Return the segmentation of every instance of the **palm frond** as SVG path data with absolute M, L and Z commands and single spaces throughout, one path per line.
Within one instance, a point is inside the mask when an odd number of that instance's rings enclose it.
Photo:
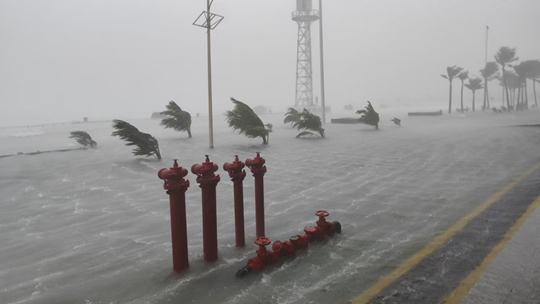
M 466 87 L 473 91 L 479 90 L 479 89 L 483 88 L 482 81 L 482 79 L 480 78 L 470 78 L 469 80 L 469 84 L 465 84 Z
M 370 102 L 368 100 L 368 104 L 365 108 L 365 110 L 359 110 L 355 113 L 357 114 L 361 114 L 361 116 L 359 119 L 360 122 L 369 125 L 374 126 L 377 130 L 379 121 L 380 120 L 379 115 L 374 109 Z
M 458 67 L 454 65 L 455 66 L 447 67 L 447 75 L 440 75 L 444 78 L 447 79 L 451 82 L 463 69 L 464 68 Z
M 133 154 L 136 155 L 152 156 L 153 155 L 159 159 L 161 158 L 158 141 L 154 137 L 149 134 L 141 132 L 135 127 L 127 122 L 120 120 L 113 120 L 113 128 L 118 131 L 113 132 L 111 136 L 119 136 L 122 140 L 127 141 L 126 146 L 138 146 L 133 149 Z
M 269 133 L 262 121 L 254 111 L 246 104 L 231 97 L 231 101 L 235 104 L 235 108 L 231 111 L 227 111 L 225 114 L 228 125 L 235 130 L 249 138 L 254 138 L 261 137 L 263 140 L 263 144 L 268 144 L 268 139 Z
M 313 133 L 308 131 L 304 131 L 300 133 L 295 137 L 298 138 L 305 135 L 315 136 L 317 135 Z
M 298 121 L 300 118 L 299 114 L 300 114 L 297 110 L 291 107 L 289 107 L 287 113 L 286 111 L 285 116 L 284 123 L 289 123 L 293 124 L 293 123 Z
M 496 62 L 487 62 L 484 69 L 481 69 L 480 72 L 483 78 L 491 78 L 497 73 L 499 68 Z
M 515 57 L 516 53 L 516 48 L 511 48 L 506 46 L 502 46 L 499 50 L 495 56 L 495 58 L 496 62 L 503 66 L 512 62 L 519 60 L 519 57 Z
M 181 132 L 186 131 L 190 139 L 192 137 L 190 127 L 192 122 L 190 113 L 182 110 L 175 102 L 171 100 L 167 106 L 166 105 L 167 110 L 159 113 L 163 115 L 167 116 L 159 123 L 166 128 L 170 128 Z
M 86 131 L 74 131 L 70 133 L 72 135 L 68 138 L 72 138 L 76 139 L 77 143 L 78 143 L 86 147 L 95 147 L 97 144 Z
M 322 128 L 322 124 L 321 120 L 319 116 L 310 112 L 305 108 L 299 115 L 299 120 L 293 123 L 293 127 L 297 128 L 299 130 L 309 130 L 314 131 L 319 133 L 321 137 L 324 137 L 324 129 Z M 302 134 L 306 132 L 302 132 L 297 137 L 302 136 Z

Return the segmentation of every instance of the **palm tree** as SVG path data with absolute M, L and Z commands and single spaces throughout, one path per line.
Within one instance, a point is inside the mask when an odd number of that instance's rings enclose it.
M 528 68 L 526 62 L 522 62 L 518 65 L 516 65 L 512 66 L 516 73 L 518 77 L 517 80 L 516 86 L 518 90 L 518 97 L 516 103 L 516 110 L 520 109 L 522 110 L 527 108 L 525 95 L 527 94 L 525 85 L 528 72 L 527 70 Z
M 451 113 L 452 101 L 452 80 L 461 72 L 462 68 L 458 67 L 454 65 L 455 66 L 449 67 L 447 67 L 447 75 L 440 75 L 444 78 L 449 80 L 449 108 L 448 112 L 449 114 Z
M 296 138 L 306 135 L 316 135 L 309 131 L 319 132 L 320 137 L 324 137 L 324 129 L 322 128 L 322 124 L 321 120 L 319 116 L 310 112 L 304 108 L 303 112 L 299 113 L 299 120 L 292 125 L 299 130 L 305 130 L 297 135 Z
M 185 131 L 188 133 L 188 137 L 192 138 L 190 127 L 192 122 L 190 113 L 182 110 L 175 102 L 171 100 L 167 106 L 166 105 L 167 110 L 159 113 L 162 115 L 164 115 L 167 117 L 161 120 L 160 124 L 166 128 L 170 128 L 180 132 Z
M 535 83 L 538 82 L 540 83 L 540 81 L 536 78 L 540 78 L 540 61 L 538 60 L 530 60 L 526 61 L 529 67 L 529 73 L 528 77 L 532 79 L 533 85 L 533 89 L 535 101 L 535 107 L 539 107 L 538 106 Z
M 465 84 L 466 87 L 471 90 L 473 94 L 472 107 L 472 111 L 475 111 L 475 91 L 480 89 L 483 87 L 482 84 L 482 79 L 480 78 L 470 78 L 469 80 L 469 84 Z
M 78 143 L 86 147 L 93 147 L 97 146 L 97 144 L 86 131 L 74 131 L 69 133 L 72 135 L 68 138 L 72 138 L 76 139 L 77 143 Z
M 458 77 L 461 81 L 461 112 L 462 114 L 464 110 L 463 107 L 463 92 L 464 82 L 468 77 L 468 71 L 462 71 L 458 76 Z
M 480 72 L 482 76 L 484 79 L 484 99 L 482 109 L 485 110 L 490 109 L 489 98 L 488 82 L 498 77 L 497 73 L 499 68 L 496 62 L 487 62 L 484 69 L 481 69 Z
M 247 105 L 242 102 L 235 99 L 231 97 L 231 101 L 235 104 L 235 108 L 231 111 L 227 111 L 225 114 L 227 122 L 234 130 L 238 130 L 240 134 L 245 134 L 246 137 L 251 138 L 261 137 L 263 140 L 263 144 L 268 144 L 269 133 L 265 126 L 261 120 L 255 112 Z
M 287 113 L 286 111 L 285 116 L 284 123 L 291 123 L 291 125 L 299 121 L 300 117 L 300 114 L 295 108 L 289 107 Z
M 126 146 L 138 146 L 132 151 L 133 155 L 141 155 L 150 156 L 154 155 L 157 159 L 161 160 L 161 158 L 158 141 L 154 137 L 149 134 L 141 132 L 135 127 L 127 122 L 120 120 L 113 120 L 113 128 L 118 131 L 113 132 L 111 136 L 119 136 L 123 140 L 127 141 Z
M 518 60 L 520 58 L 516 57 L 515 58 L 516 52 L 516 48 L 512 48 L 504 46 L 499 49 L 499 50 L 495 57 L 496 62 L 502 66 L 503 76 L 503 83 L 504 89 L 506 93 L 507 108 L 510 109 L 510 101 L 507 83 L 505 75 L 505 66 L 508 64 Z
M 520 83 L 519 76 L 515 73 L 511 71 L 508 70 L 503 73 L 504 76 L 500 78 L 500 84 L 503 88 L 503 94 L 504 92 L 505 94 L 504 87 L 504 79 L 506 79 L 506 83 L 508 90 L 508 92 L 511 92 L 510 99 L 510 103 L 507 108 L 505 107 L 506 110 L 509 111 L 513 109 L 515 93 L 515 90 L 520 87 Z M 503 100 L 504 98 L 504 94 L 503 95 Z
M 375 110 L 369 101 L 367 101 L 369 105 L 365 107 L 365 110 L 357 110 L 355 114 L 359 114 L 363 115 L 359 118 L 359 122 L 369 125 L 374 126 L 378 131 L 379 115 Z

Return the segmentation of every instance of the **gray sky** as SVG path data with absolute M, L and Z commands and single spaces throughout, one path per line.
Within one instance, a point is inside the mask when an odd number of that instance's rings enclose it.
M 4 126 L 81 120 L 86 115 L 92 120 L 148 118 L 152 112 L 164 110 L 167 102 L 173 99 L 188 112 L 207 114 L 206 43 L 205 29 L 193 26 L 192 22 L 205 8 L 206 0 L 0 0 L 0 126 Z M 489 36 L 488 60 L 492 61 L 497 49 L 502 46 L 516 47 L 520 60 L 540 59 L 540 0 L 338 0 L 324 1 L 324 22 L 326 103 L 337 110 L 350 103 L 357 109 L 363 108 L 369 99 L 376 107 L 383 104 L 399 107 L 439 107 L 443 109 L 447 106 L 448 82 L 439 75 L 446 73 L 446 66 L 458 65 L 477 75 L 484 64 L 486 24 L 490 27 Z M 214 114 L 218 115 L 233 107 L 228 97 L 234 97 L 252 106 L 265 105 L 280 113 L 294 105 L 295 87 L 297 24 L 291 20 L 291 12 L 295 10 L 295 0 L 214 0 L 213 11 L 226 17 L 212 35 Z M 312 25 L 314 96 L 320 96 L 319 74 L 318 21 Z M 457 80 L 454 93 L 460 93 Z M 466 100 L 470 103 L 470 92 L 466 92 Z M 313 0 L 315 9 L 319 1 Z

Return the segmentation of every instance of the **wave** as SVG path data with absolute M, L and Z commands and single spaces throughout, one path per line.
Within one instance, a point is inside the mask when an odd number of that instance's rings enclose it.
M 39 136 L 44 134 L 46 133 L 42 130 L 35 130 L 37 131 L 32 131 L 20 132 L 12 134 L 9 134 L 5 135 L 6 137 L 19 138 L 24 137 L 28 137 Z

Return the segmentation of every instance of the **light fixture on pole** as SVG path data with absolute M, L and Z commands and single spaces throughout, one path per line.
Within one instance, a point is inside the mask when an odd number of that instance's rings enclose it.
M 208 104 L 209 126 L 209 147 L 213 148 L 213 131 L 212 96 L 212 88 L 211 65 L 211 43 L 210 34 L 211 30 L 216 28 L 219 23 L 221 22 L 224 17 L 210 12 L 210 8 L 213 1 L 207 0 L 207 10 L 202 12 L 193 23 L 193 25 L 205 28 L 207 29 L 207 55 L 208 77 Z

